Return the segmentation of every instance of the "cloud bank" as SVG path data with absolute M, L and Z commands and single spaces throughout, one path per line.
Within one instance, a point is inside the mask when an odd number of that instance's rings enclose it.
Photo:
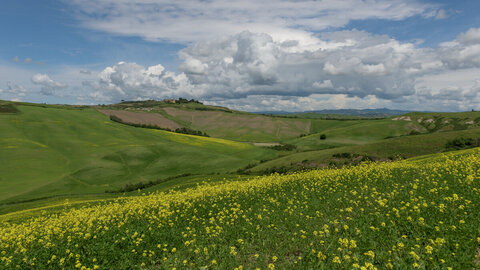
M 42 94 L 57 97 L 64 95 L 86 103 L 107 103 L 128 100 L 156 99 L 185 97 L 245 110 L 300 110 L 326 108 L 361 108 L 384 107 L 423 110 L 453 110 L 480 109 L 480 28 L 471 28 L 450 41 L 442 43 L 434 48 L 425 48 L 414 42 L 399 41 L 388 35 L 376 35 L 363 31 L 354 30 L 337 31 L 355 20 L 377 20 L 400 21 L 414 17 L 428 18 L 432 21 L 446 19 L 457 11 L 435 4 L 414 0 L 325 0 L 319 1 L 269 0 L 260 2 L 251 0 L 236 2 L 217 0 L 206 1 L 140 0 L 73 0 L 66 3 L 73 6 L 80 26 L 114 35 L 139 37 L 145 40 L 157 42 L 175 42 L 187 46 L 178 52 L 178 71 L 169 71 L 160 63 L 148 66 L 133 62 L 119 62 L 100 69 L 89 67 L 80 67 L 55 73 L 55 78 L 70 85 L 53 80 L 46 74 L 30 74 L 28 81 L 35 88 L 40 88 Z M 3 93 L 28 93 L 13 85 L 4 88 Z M 21 62 L 21 58 L 15 57 L 10 62 Z
M 324 33 L 316 39 L 315 49 L 305 49 L 298 40 L 277 41 L 270 34 L 245 32 L 191 45 L 179 52 L 181 74 L 166 71 L 162 65 L 144 67 L 135 63 L 120 63 L 106 68 L 98 74 L 98 80 L 89 83 L 95 90 L 91 97 L 113 102 L 122 99 L 137 99 L 178 97 L 178 96 L 208 100 L 216 104 L 226 104 L 245 103 L 255 96 L 269 100 L 273 97 L 281 104 L 281 100 L 290 99 L 304 104 L 308 103 L 305 98 L 314 100 L 308 104 L 314 104 L 322 97 L 328 99 L 336 95 L 340 97 L 336 101 L 343 100 L 356 101 L 364 105 L 398 104 L 402 107 L 413 105 L 429 104 L 436 109 L 460 109 L 478 106 L 479 96 L 479 73 L 475 73 L 480 67 L 480 29 L 473 28 L 435 49 L 417 47 L 414 43 L 400 42 L 390 37 L 355 30 Z M 439 75 L 453 80 L 463 73 L 468 76 L 462 78 L 472 83 L 464 86 L 447 85 L 441 86 L 432 84 L 428 77 Z M 283 108 L 299 108 L 292 104 L 284 102 Z M 256 105 L 257 109 L 268 106 L 274 101 Z
M 400 20 L 417 15 L 427 17 L 433 17 L 437 15 L 437 6 L 414 0 L 370 0 L 366 1 L 358 0 L 325 0 L 321 1 L 307 0 L 300 1 L 290 0 L 273 0 L 259 1 L 251 0 L 235 1 L 213 0 L 209 1 L 187 0 L 180 1 L 170 0 L 157 1 L 147 0 L 136 1 L 124 0 L 73 0 L 68 3 L 74 6 L 78 17 L 84 27 L 109 33 L 128 36 L 138 36 L 147 40 L 189 43 L 209 40 L 234 33 L 238 33 L 246 30 L 255 33 L 268 33 L 278 40 L 285 41 L 293 38 L 300 41 L 304 46 L 308 46 L 313 38 L 312 32 L 331 28 L 344 26 L 353 20 L 377 19 Z

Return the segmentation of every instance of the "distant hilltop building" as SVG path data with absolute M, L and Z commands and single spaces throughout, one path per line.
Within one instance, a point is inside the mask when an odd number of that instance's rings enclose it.
M 173 103 L 173 104 L 177 103 L 177 100 L 173 99 L 164 99 L 163 102 L 168 103 Z

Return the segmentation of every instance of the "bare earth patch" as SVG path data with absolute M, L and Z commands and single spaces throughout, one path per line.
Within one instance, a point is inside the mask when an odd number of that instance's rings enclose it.
M 422 126 L 416 125 L 412 123 L 408 123 L 406 126 L 407 129 L 412 131 L 421 132 L 419 133 L 426 132 L 426 128 L 425 128 Z
M 119 118 L 126 123 L 155 125 L 161 128 L 167 128 L 173 130 L 183 127 L 175 122 L 162 116 L 162 115 L 154 113 L 133 112 L 118 110 L 97 110 L 105 115 L 110 116 L 115 116 Z
M 310 122 L 291 119 L 273 118 L 260 115 L 241 115 L 215 111 L 187 111 L 171 107 L 167 107 L 162 109 L 172 116 L 190 123 L 196 128 L 203 130 L 229 130 L 234 131 L 238 134 L 254 132 L 260 130 L 265 133 L 272 135 L 278 138 L 299 136 L 301 134 L 310 132 Z
M 425 119 L 425 123 L 433 123 L 434 121 L 435 120 L 431 118 L 426 120 Z
M 282 145 L 279 143 L 275 143 L 277 142 L 268 143 L 269 142 L 265 143 L 253 143 L 254 146 L 263 147 L 268 147 Z
M 394 118 L 391 120 L 396 121 L 400 120 L 407 121 L 411 121 L 411 117 L 409 116 L 400 116 L 395 118 Z

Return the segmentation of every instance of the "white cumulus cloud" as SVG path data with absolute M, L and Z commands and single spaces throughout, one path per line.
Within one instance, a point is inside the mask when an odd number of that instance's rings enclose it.
M 157 65 L 148 67 L 144 67 L 135 63 L 120 62 L 112 66 L 107 67 L 98 74 L 98 79 L 93 82 L 87 82 L 86 85 L 91 85 L 95 92 L 90 94 L 90 97 L 103 101 L 118 101 L 121 99 L 127 99 L 131 100 L 168 97 L 175 97 L 183 95 L 188 96 L 192 95 L 189 91 L 191 87 L 185 74 L 176 74 L 172 72 L 166 71 L 162 65 Z
M 31 80 L 34 84 L 42 86 L 41 87 L 41 93 L 45 95 L 53 95 L 55 94 L 55 90 L 60 89 L 66 88 L 68 85 L 63 83 L 52 80 L 48 75 L 44 74 L 35 74 L 31 79 Z
M 195 44 L 180 51 L 180 58 L 184 61 L 180 67 L 194 85 L 208 88 L 208 96 L 219 96 L 239 98 L 249 95 L 269 95 L 306 96 L 314 93 L 333 94 L 344 94 L 361 97 L 372 95 L 384 98 L 394 98 L 414 94 L 414 76 L 437 69 L 437 61 L 429 50 L 416 48 L 414 44 L 399 42 L 386 36 L 376 36 L 360 31 L 353 30 L 325 34 L 316 41 L 320 48 L 301 52 L 291 49 L 292 45 L 285 47 L 284 43 L 275 41 L 270 35 L 245 32 L 225 38 Z M 202 72 L 194 72 L 198 67 L 202 67 Z
M 443 110 L 455 110 L 471 107 L 478 109 L 478 86 L 474 86 L 476 80 L 480 80 L 480 43 L 475 42 L 478 29 L 473 28 L 436 48 L 423 48 L 414 43 L 401 42 L 385 35 L 377 35 L 355 30 L 324 33 L 312 40 L 312 46 L 307 50 L 298 40 L 278 41 L 269 34 L 246 31 L 236 34 L 193 44 L 180 51 L 180 73 L 169 72 L 161 65 L 147 67 L 134 63 L 121 62 L 106 68 L 98 74 L 97 80 L 88 83 L 95 91 L 89 97 L 101 100 L 115 102 L 121 99 L 140 99 L 178 97 L 195 98 L 219 104 L 229 104 L 251 102 L 256 103 L 250 107 L 271 106 L 274 102 L 256 102 L 256 98 L 278 101 L 283 107 L 301 108 L 291 102 L 305 105 L 308 100 L 312 104 L 326 104 L 323 97 L 329 97 L 328 101 L 349 104 L 353 102 L 374 105 L 394 105 L 398 108 L 411 109 L 415 108 Z M 438 75 L 442 78 L 449 78 L 451 85 L 437 85 L 433 78 Z M 455 80 L 459 75 L 462 80 Z M 251 108 L 242 104 L 245 109 Z

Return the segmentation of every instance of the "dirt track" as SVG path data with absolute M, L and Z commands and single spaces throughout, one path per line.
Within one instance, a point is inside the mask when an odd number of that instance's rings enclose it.
M 127 123 L 138 124 L 145 124 L 154 125 L 163 128 L 167 128 L 173 130 L 183 127 L 175 122 L 162 116 L 162 115 L 155 113 L 133 112 L 126 111 L 120 110 L 97 110 L 105 115 L 110 116 L 115 116 L 119 118 L 123 121 Z

